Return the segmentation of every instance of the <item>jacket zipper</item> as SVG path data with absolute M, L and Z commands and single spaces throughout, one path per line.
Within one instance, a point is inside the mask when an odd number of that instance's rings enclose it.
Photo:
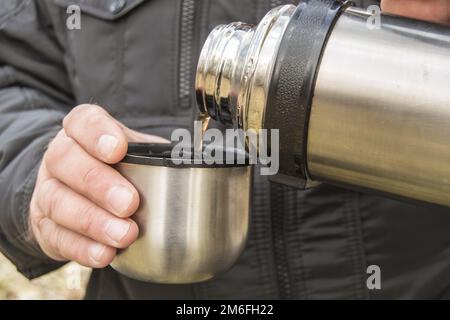
M 195 22 L 195 0 L 181 0 L 180 42 L 179 43 L 180 47 L 179 54 L 179 70 L 178 79 L 179 89 L 178 96 L 180 108 L 187 109 L 191 107 L 191 95 L 193 91 L 192 82 L 193 49 Z
M 287 253 L 288 248 L 286 247 L 285 238 L 285 226 L 287 210 L 285 203 L 289 200 L 287 196 L 289 191 L 284 188 L 284 186 L 271 182 L 270 187 L 270 194 L 271 212 L 274 253 L 275 270 L 278 284 L 279 298 L 282 299 L 293 299 L 291 281 L 291 275 L 289 269 L 289 263 Z

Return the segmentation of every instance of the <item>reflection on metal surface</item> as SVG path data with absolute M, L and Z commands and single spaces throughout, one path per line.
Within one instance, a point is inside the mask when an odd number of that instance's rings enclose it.
M 203 112 L 199 112 L 196 117 L 195 121 L 194 122 L 194 130 L 192 131 L 196 132 L 196 126 L 197 122 L 199 122 L 201 127 L 200 138 L 199 136 L 196 140 L 194 137 L 194 152 L 199 153 L 201 153 L 203 149 L 203 138 L 204 134 L 209 126 L 210 118 L 208 114 Z
M 133 217 L 139 226 L 140 232 L 139 239 L 128 248 L 118 254 L 112 264 L 113 268 L 130 277 L 144 281 L 167 283 L 189 283 L 203 281 L 230 268 L 243 250 L 247 236 L 249 219 L 251 172 L 251 166 L 212 168 L 182 168 L 120 163 L 117 168 L 138 189 L 141 199 L 141 206 Z
M 334 26 L 325 46 L 317 74 L 308 130 L 306 160 L 308 175 L 318 181 L 336 183 L 366 190 L 371 189 L 384 194 L 450 206 L 450 27 L 388 15 L 382 15 L 380 28 L 369 28 L 367 24 L 370 14 L 359 8 L 345 8 Z M 197 99 L 201 109 L 217 121 L 245 129 L 261 129 L 264 120 L 269 88 L 281 41 L 296 41 L 282 38 L 288 23 L 292 18 L 295 7 L 289 5 L 276 8 L 269 12 L 257 27 L 241 23 L 234 23 L 214 29 L 203 48 L 197 71 L 196 85 Z
M 204 46 L 199 60 L 196 78 L 196 91 L 198 100 L 203 112 L 209 113 L 212 118 L 245 130 L 252 129 L 256 131 L 261 129 L 264 116 L 264 112 L 273 66 L 280 41 L 286 27 L 295 9 L 294 5 L 285 5 L 271 10 L 256 27 L 245 23 L 234 23 L 227 25 L 220 25 L 211 32 Z
M 308 168 L 312 178 L 376 190 L 409 198 L 450 206 L 450 29 L 427 23 L 387 16 L 383 16 L 381 30 L 369 30 L 366 26 L 366 16 L 354 8 L 340 16 L 325 49 L 317 79 L 308 132 Z

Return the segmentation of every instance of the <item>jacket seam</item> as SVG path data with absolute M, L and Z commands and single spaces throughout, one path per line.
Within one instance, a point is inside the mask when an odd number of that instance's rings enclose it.
M 16 239 L 27 244 L 34 251 L 40 255 L 44 254 L 40 249 L 37 243 L 32 239 L 30 227 L 28 222 L 29 212 L 29 206 L 35 186 L 36 181 L 41 162 L 39 161 L 34 167 L 28 176 L 22 189 L 20 196 L 20 202 L 18 210 L 19 211 L 18 218 L 18 224 L 21 231 L 17 236 Z
M 352 272 L 352 277 L 351 275 L 354 298 L 359 299 L 368 299 L 367 291 L 364 287 L 365 279 L 364 277 L 365 273 L 364 267 L 365 263 L 363 244 L 361 225 L 359 218 L 360 214 L 356 198 L 358 194 L 352 191 L 347 191 L 345 205 L 345 223 L 347 234 L 347 238 L 350 255 Z
M 179 14 L 174 18 L 175 22 L 170 24 L 170 30 L 172 37 L 171 47 L 171 51 L 172 59 L 173 63 L 169 64 L 169 70 L 172 75 L 172 88 L 175 88 L 175 90 L 172 89 L 171 95 L 172 99 L 172 105 L 169 110 L 168 114 L 175 114 L 177 110 L 178 96 L 178 66 L 179 62 L 178 55 L 178 47 L 180 34 L 179 33 L 179 26 L 181 22 L 180 19 L 181 19 L 179 11 L 175 11 Z M 180 8 L 181 11 L 181 4 L 179 4 Z
M 118 97 L 118 101 L 120 102 L 124 109 L 129 111 L 127 101 L 127 95 L 124 84 L 125 80 L 125 55 L 128 44 L 125 36 L 127 29 L 128 15 L 123 20 L 119 22 L 119 31 L 120 41 L 118 41 L 118 60 L 119 66 L 118 70 L 119 76 L 117 85 Z
M 20 232 L 13 241 L 22 243 L 26 250 L 30 251 L 24 255 L 29 256 L 30 261 L 39 261 L 42 259 L 33 259 L 29 254 L 35 257 L 40 257 L 49 260 L 47 261 L 43 261 L 35 266 L 32 262 L 23 269 L 21 265 L 17 268 L 28 277 L 33 278 L 38 275 L 42 274 L 42 270 L 48 270 L 50 265 L 57 262 L 49 259 L 32 237 L 28 221 L 29 213 L 29 205 L 34 190 L 35 182 L 40 165 L 39 161 L 27 178 L 20 195 L 20 201 L 18 211 L 18 217 L 17 225 Z
M 354 191 L 353 196 L 353 206 L 355 213 L 356 232 L 357 244 L 356 242 L 357 248 L 357 257 L 359 257 L 358 262 L 360 270 L 359 271 L 360 277 L 359 282 L 361 290 L 361 297 L 364 299 L 370 299 L 370 295 L 368 290 L 365 285 L 366 283 L 366 274 L 367 264 L 366 253 L 364 245 L 363 228 L 362 230 L 361 212 L 359 202 L 360 194 Z

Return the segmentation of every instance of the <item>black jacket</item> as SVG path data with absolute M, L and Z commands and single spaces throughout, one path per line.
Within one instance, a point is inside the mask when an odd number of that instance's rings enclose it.
M 261 0 L 35 0 L 8 0 L 0 2 L 0 248 L 27 277 L 34 278 L 59 266 L 27 239 L 27 214 L 38 166 L 47 145 L 61 126 L 61 120 L 76 104 L 95 101 L 128 126 L 146 132 L 169 137 L 172 129 L 179 127 L 190 127 L 195 103 L 192 90 L 194 72 L 200 48 L 208 33 L 216 24 L 234 21 L 256 22 L 273 6 L 287 1 Z M 271 184 L 256 173 L 250 237 L 245 252 L 230 271 L 210 281 L 192 285 L 157 285 L 130 280 L 109 268 L 94 271 L 87 292 L 87 298 L 302 298 L 450 298 L 450 213 L 448 209 L 428 209 L 325 185 L 304 192 Z M 66 9 L 69 4 L 80 4 L 82 9 L 81 30 L 67 30 L 66 25 Z M 369 290 L 366 285 L 367 269 L 371 264 L 381 267 L 381 290 Z

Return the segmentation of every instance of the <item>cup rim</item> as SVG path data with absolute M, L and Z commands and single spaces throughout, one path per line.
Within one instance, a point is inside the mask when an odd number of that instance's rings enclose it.
M 190 158 L 182 157 L 172 158 L 172 151 L 175 145 L 176 144 L 170 143 L 164 144 L 160 143 L 129 143 L 127 154 L 121 161 L 121 163 L 137 164 L 144 165 L 178 168 L 222 168 L 245 167 L 251 166 L 248 154 L 236 149 L 222 149 L 223 154 L 223 158 L 225 161 L 227 155 L 233 154 L 234 163 L 232 164 L 224 162 L 225 163 L 207 163 L 203 158 L 199 159 L 194 158 L 194 154 L 192 151 L 188 156 Z M 240 162 L 236 161 L 239 155 L 241 157 Z M 202 149 L 205 151 L 207 147 Z

